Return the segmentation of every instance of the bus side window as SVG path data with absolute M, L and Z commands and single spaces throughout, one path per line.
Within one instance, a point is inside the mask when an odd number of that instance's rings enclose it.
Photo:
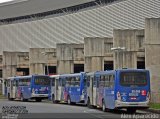
M 84 87 L 88 86 L 87 85 L 87 79 L 88 78 L 84 77 Z
M 62 86 L 61 82 L 62 80 L 60 77 L 58 81 L 58 86 Z
M 91 77 L 87 76 L 87 87 L 91 86 L 90 85 L 90 78 Z
M 110 78 L 110 88 L 113 88 L 114 86 L 114 75 L 111 75 Z
M 66 87 L 69 87 L 71 84 L 71 78 L 70 77 L 66 77 Z
M 92 77 L 93 83 L 93 87 L 97 87 L 97 82 L 96 77 Z
M 78 76 L 76 77 L 75 78 L 75 86 L 80 86 L 80 77 Z
M 18 87 L 18 81 L 16 79 L 16 87 Z
M 71 86 L 74 86 L 75 82 L 75 81 L 74 77 L 71 77 Z
M 29 86 L 31 83 L 31 79 L 29 79 L 31 78 L 27 79 L 27 85 Z
M 64 87 L 66 83 L 66 80 L 63 79 L 62 82 L 62 87 Z
M 53 78 L 52 81 L 52 86 L 55 86 L 55 78 Z
M 16 80 L 13 80 L 13 86 L 16 86 Z
M 99 87 L 104 87 L 105 81 L 105 76 L 101 75 L 103 76 L 100 76 L 99 85 Z
M 109 75 L 105 75 L 105 83 L 104 81 L 105 87 L 109 87 Z
M 10 80 L 6 80 L 8 81 L 6 82 L 8 87 L 10 87 Z

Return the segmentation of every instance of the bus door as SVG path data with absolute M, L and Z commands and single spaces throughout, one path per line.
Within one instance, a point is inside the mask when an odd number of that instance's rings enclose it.
M 105 78 L 104 93 L 105 98 L 104 96 L 104 98 L 106 107 L 112 109 L 114 109 L 115 101 L 114 102 L 115 98 L 114 94 L 115 92 L 114 88 L 115 86 L 114 87 L 115 82 L 115 78 L 114 74 L 109 74 L 111 75 L 106 75 Z
M 4 87 L 4 93 L 6 97 L 8 93 L 8 87 L 9 79 L 7 80 L 8 79 L 4 79 L 3 83 Z
M 55 78 L 55 91 L 54 89 L 55 100 L 60 100 L 60 97 L 58 92 L 59 92 L 58 88 L 59 84 L 59 78 Z
M 51 78 L 51 94 L 57 95 L 54 93 L 56 92 L 55 89 L 55 78 Z
M 89 85 L 87 84 L 88 85 L 87 88 L 87 93 L 90 99 L 90 104 L 92 105 L 96 105 L 97 99 L 96 95 L 97 97 L 97 91 L 96 84 L 95 80 L 94 75 L 89 76 L 87 78 L 87 83 L 89 80 Z
M 93 99 L 93 105 L 96 106 L 97 104 L 97 97 L 98 97 L 97 93 L 98 95 L 97 90 L 98 92 L 97 87 L 97 80 L 96 76 L 92 78 L 93 82 L 92 80 L 93 86 L 93 96 L 92 101 Z
M 64 79 L 60 78 L 57 82 L 58 82 L 58 86 L 57 95 L 57 99 L 59 100 L 63 100 L 64 99 L 63 94 L 64 88 L 65 84 L 64 86 L 65 82 L 64 84 Z
M 16 92 L 17 88 L 16 84 L 16 80 L 14 79 L 15 80 L 11 80 L 10 91 L 10 98 L 16 98 Z

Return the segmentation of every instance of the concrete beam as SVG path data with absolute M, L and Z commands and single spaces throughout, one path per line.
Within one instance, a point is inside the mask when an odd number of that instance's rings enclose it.
M 56 53 L 56 49 L 54 48 L 30 48 L 29 57 L 30 70 L 30 74 L 45 74 L 45 66 L 56 66 L 57 64 Z
M 71 44 L 59 43 L 59 45 L 58 43 L 56 47 L 57 53 L 57 70 L 58 74 L 70 73 L 74 73 L 74 62 L 78 63 L 76 62 L 78 62 L 82 63 L 84 60 L 84 44 Z
M 6 78 L 11 77 L 17 75 L 17 68 L 25 67 L 25 68 L 27 67 L 28 69 L 29 65 L 29 60 L 28 58 L 26 59 L 24 58 L 28 57 L 29 57 L 28 54 L 28 52 L 12 52 L 4 51 L 3 54 L 3 64 L 2 62 L 3 66 L 3 72 L 2 70 L 3 74 L 3 78 Z
M 140 37 L 138 36 L 144 37 L 144 30 L 134 29 L 123 29 L 125 30 L 118 29 L 114 29 L 113 32 L 113 48 L 117 48 L 118 47 L 122 48 L 122 47 L 126 49 L 122 50 L 124 49 L 120 50 L 114 50 L 114 69 L 121 68 L 125 68 L 123 67 L 130 68 L 137 68 L 137 53 L 141 51 L 142 46 L 136 45 L 144 41 L 139 41 Z M 144 52 L 143 50 L 142 53 L 143 52 Z
M 88 38 L 84 38 L 84 47 L 85 63 L 85 71 L 88 72 L 97 71 L 104 70 L 104 59 L 105 53 L 103 52 L 105 52 L 104 48 L 105 40 L 108 38 L 92 37 L 86 37 Z

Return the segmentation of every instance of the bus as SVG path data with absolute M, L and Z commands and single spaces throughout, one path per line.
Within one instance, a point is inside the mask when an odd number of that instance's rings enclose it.
M 55 81 L 56 82 L 51 84 L 54 85 L 52 89 L 54 89 L 54 92 L 52 92 L 52 101 L 55 102 L 63 101 L 69 103 L 67 104 L 83 103 L 85 102 L 85 96 L 86 98 L 85 93 L 86 95 L 85 86 L 85 73 L 83 72 L 79 73 L 71 74 L 64 74 L 57 76 L 56 75 L 54 79 Z
M 145 109 L 149 107 L 150 97 L 150 75 L 148 70 L 140 69 L 117 69 L 119 70 L 105 71 L 100 71 L 89 73 L 86 74 L 87 90 L 87 106 L 90 108 L 95 106 L 96 107 L 100 107 L 104 111 L 112 109 L 127 109 L 128 114 L 129 113 L 135 113 L 137 109 Z
M 22 101 L 28 101 L 28 99 L 34 99 L 38 102 L 41 102 L 42 99 L 48 99 L 48 98 L 50 91 L 50 81 L 49 76 L 43 75 L 32 75 L 28 76 L 21 76 L 11 77 L 7 79 L 9 82 L 9 88 L 7 94 L 9 100 L 20 99 Z

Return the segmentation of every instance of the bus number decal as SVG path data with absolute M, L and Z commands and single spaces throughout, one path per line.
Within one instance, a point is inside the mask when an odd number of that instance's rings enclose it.
M 131 94 L 130 92 L 129 95 L 130 96 L 138 96 L 138 95 L 140 92 L 140 90 L 132 90 Z

